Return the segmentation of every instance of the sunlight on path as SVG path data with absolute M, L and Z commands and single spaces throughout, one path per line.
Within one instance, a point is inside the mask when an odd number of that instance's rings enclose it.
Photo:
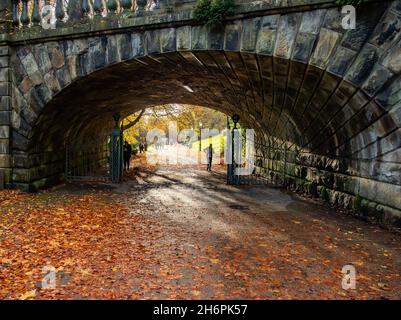
M 14 191 L 1 191 L 0 240 L 0 299 L 94 299 L 149 299 L 158 298 L 223 299 L 227 298 L 264 299 L 401 298 L 401 258 L 400 235 L 340 214 L 319 205 L 299 199 L 280 190 L 259 186 L 229 186 L 225 184 L 225 168 L 215 165 L 211 173 L 207 172 L 204 165 L 149 165 L 142 156 L 134 159 L 132 169 L 124 175 L 124 184 L 70 184 L 36 194 L 25 194 Z M 357 289 L 346 291 L 341 288 L 341 268 L 349 263 L 357 268 Z M 53 266 L 56 273 L 56 284 L 54 288 L 43 287 L 44 266 Z

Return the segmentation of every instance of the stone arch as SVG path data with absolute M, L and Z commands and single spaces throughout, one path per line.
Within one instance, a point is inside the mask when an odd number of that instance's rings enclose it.
M 114 34 L 107 33 L 75 39 L 63 39 L 15 47 L 11 59 L 14 70 L 12 123 L 13 185 L 28 184 L 43 177 L 39 163 L 43 163 L 42 155 L 32 156 L 29 149 L 46 141 L 54 147 L 62 136 L 61 127 L 66 132 L 73 132 L 85 126 L 85 122 L 104 123 L 116 109 L 124 112 L 132 112 L 147 104 L 174 102 L 203 105 L 230 113 L 234 111 L 240 113 L 245 124 L 257 128 L 260 145 L 286 146 L 290 153 L 291 162 L 286 170 L 293 185 L 315 182 L 327 191 L 332 201 L 345 203 L 348 207 L 356 195 L 368 200 L 367 206 L 383 206 L 396 215 L 401 208 L 399 197 L 401 182 L 400 163 L 401 147 L 401 60 L 401 3 L 397 1 L 368 5 L 358 13 L 357 30 L 344 30 L 341 26 L 341 13 L 339 8 L 332 8 L 233 20 L 220 27 L 212 29 L 204 26 L 192 25 L 146 30 L 127 30 Z M 259 159 L 261 173 L 275 173 L 270 154 Z M 189 85 L 196 93 L 186 92 L 182 85 Z M 65 124 L 75 124 L 66 129 Z M 260 154 L 266 154 L 261 146 Z

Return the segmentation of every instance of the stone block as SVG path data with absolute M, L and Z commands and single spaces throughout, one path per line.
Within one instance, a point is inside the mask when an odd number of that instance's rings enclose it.
M 10 68 L 0 68 L 0 82 L 6 82 L 10 81 L 10 77 L 9 72 L 10 72 Z
M 32 53 L 30 52 L 27 53 L 27 54 L 21 57 L 20 55 L 21 62 L 28 76 L 31 76 L 38 72 L 39 72 L 39 68 L 35 59 Z
M 329 60 L 341 37 L 341 34 L 337 32 L 328 29 L 322 28 L 320 32 L 318 41 L 314 51 L 311 58 L 310 63 L 311 64 L 320 68 L 325 69 L 329 62 Z
M 178 51 L 183 51 L 190 50 L 191 48 L 191 27 L 189 26 L 184 26 L 176 29 L 176 38 L 177 44 L 176 42 L 176 47 Z
M 14 168 L 12 174 L 12 178 L 13 182 L 20 182 L 18 183 L 25 182 L 30 182 L 31 180 L 31 176 L 32 176 L 36 175 L 35 170 L 34 168 L 30 169 Z
M 9 184 L 11 180 L 11 174 L 12 170 L 11 169 L 1 168 L 0 171 L 0 189 L 4 189 L 4 188 L 8 187 Z
M 15 54 L 14 54 L 10 57 L 10 61 L 11 63 L 13 68 L 13 72 L 11 72 L 11 77 L 10 77 L 13 82 L 14 83 L 19 84 L 27 75 L 27 74 L 24 67 L 21 62 L 20 58 Z
M 318 34 L 324 18 L 326 13 L 326 10 L 315 10 L 311 11 L 308 11 L 304 12 L 302 16 L 302 20 L 300 25 L 299 32 L 317 35 Z
M 11 166 L 11 156 L 8 154 L 0 154 L 0 168 L 10 168 Z
M 9 67 L 9 57 L 7 56 L 0 56 L 0 68 L 4 68 Z
M 400 82 L 398 78 L 397 80 L 399 81 L 394 81 L 392 82 L 388 85 L 384 87 L 377 96 L 376 99 L 380 104 L 382 106 L 386 109 L 389 110 L 395 105 L 397 105 L 401 100 L 401 80 Z
M 299 14 L 289 14 L 284 16 L 280 20 L 275 47 L 274 54 L 277 57 L 288 59 L 290 58 L 295 41 L 296 36 L 301 15 Z
M 0 139 L 8 139 L 10 136 L 10 127 L 7 125 L 0 125 Z
M 132 34 L 131 35 L 131 41 L 133 57 L 135 58 L 136 57 L 144 56 L 145 54 L 145 45 L 144 34 L 142 33 L 134 33 Z
M 66 63 L 68 67 L 68 69 L 71 79 L 71 81 L 75 80 L 78 76 L 77 71 L 77 56 L 73 55 L 75 56 L 68 56 L 66 59 Z
M 40 70 L 42 74 L 46 74 L 47 73 L 51 70 L 52 66 L 46 45 L 40 44 L 39 45 L 35 45 L 33 48 L 33 54 Z
M 9 96 L 10 94 L 10 83 L 8 82 L 0 82 L 0 96 Z
M 56 69 L 55 75 L 61 88 L 65 88 L 67 86 L 71 83 L 71 76 L 69 72 L 69 68 L 68 65 L 64 65 L 63 67 L 57 70 Z M 45 100 L 50 101 L 50 98 L 49 100 L 45 99 Z
M 240 43 L 241 31 L 242 25 L 238 23 L 234 23 L 230 24 L 227 24 L 225 28 L 225 40 L 224 49 L 227 51 L 239 51 L 240 47 Z
M 208 49 L 215 50 L 223 50 L 224 46 L 224 29 L 222 26 L 218 26 L 216 27 L 215 27 L 209 32 L 207 41 L 208 45 Z
M 70 40 L 66 41 L 63 45 L 65 54 L 67 56 L 72 56 L 81 54 L 86 53 L 88 52 L 89 44 L 89 43 L 88 39 L 74 39 L 76 40 Z
M 44 80 L 48 88 L 54 93 L 56 93 L 61 90 L 60 84 L 59 83 L 53 72 L 50 72 L 46 74 L 45 73 Z
M 146 31 L 145 34 L 145 42 L 146 54 L 150 55 L 155 54 L 161 53 L 160 34 L 160 30 L 154 30 L 150 31 Z
M 119 51 L 119 47 L 117 41 L 117 37 L 114 35 L 108 35 L 107 38 L 106 58 L 106 63 L 107 65 L 111 65 L 121 61 L 121 59 Z
M 382 65 L 389 69 L 393 73 L 397 74 L 401 73 L 401 39 L 387 54 L 384 59 L 382 63 Z
M 256 43 L 258 34 L 261 24 L 261 18 L 253 18 L 251 19 L 246 19 L 242 21 L 242 29 L 241 44 L 240 49 L 241 51 L 250 52 L 255 52 Z
M 11 97 L 9 96 L 0 96 L 0 111 L 9 111 L 11 108 Z
M 58 42 L 51 42 L 46 45 L 47 47 L 47 51 L 53 68 L 58 69 L 64 66 L 65 62 L 64 55 L 63 51 Z
M 8 46 L 0 46 L 0 57 L 7 56 L 9 55 L 10 51 Z
M 9 125 L 10 123 L 10 112 L 8 111 L 0 111 L 0 125 Z
M 342 46 L 338 46 L 340 47 L 337 47 L 336 51 L 331 60 L 328 67 L 328 71 L 341 77 L 345 75 L 346 72 L 352 63 L 354 59 L 357 54 L 357 52 Z
M 301 61 L 299 62 L 307 63 L 309 60 L 317 38 L 316 36 L 310 33 L 298 33 L 292 56 L 292 59 L 296 61 Z
M 160 34 L 161 52 L 165 53 L 166 52 L 171 52 L 176 51 L 176 33 L 174 28 L 170 28 L 166 29 L 161 29 Z
M 18 88 L 21 93 L 21 94 L 25 95 L 32 89 L 34 85 L 30 78 L 27 75 L 21 82 L 18 86 Z
M 362 85 L 362 84 L 368 77 L 378 59 L 377 49 L 371 45 L 366 44 L 360 53 L 351 67 L 345 78 L 351 82 L 358 86 Z
M 387 68 L 383 67 L 378 64 L 376 64 L 373 70 L 370 74 L 366 81 L 364 83 L 362 87 L 368 94 L 371 97 L 378 93 L 379 91 L 385 84 L 393 75 Z
M 132 52 L 131 39 L 131 35 L 127 33 L 124 34 L 118 35 L 117 36 L 117 41 L 119 49 L 120 55 L 120 59 L 123 60 L 127 60 L 132 58 Z
M 191 48 L 194 50 L 199 50 L 206 49 L 207 45 L 208 31 L 206 26 L 193 26 L 191 30 Z
M 323 25 L 322 25 L 324 28 L 339 32 L 344 32 L 344 30 L 341 23 L 343 18 L 342 12 L 341 11 L 341 7 L 337 7 L 337 8 L 328 9 L 324 19 Z
M 0 139 L 0 154 L 9 154 L 9 139 Z

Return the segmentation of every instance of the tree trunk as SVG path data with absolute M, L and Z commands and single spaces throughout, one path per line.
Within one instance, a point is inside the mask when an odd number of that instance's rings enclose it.
M 145 111 L 145 109 L 142 109 L 139 115 L 131 122 L 131 121 L 126 125 L 123 126 L 123 130 L 126 130 L 132 127 L 137 124 L 143 115 Z

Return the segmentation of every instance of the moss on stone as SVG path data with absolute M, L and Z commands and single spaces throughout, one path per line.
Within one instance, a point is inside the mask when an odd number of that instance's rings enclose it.
M 354 198 L 353 208 L 356 210 L 361 210 L 362 206 L 362 199 L 360 195 L 356 195 L 355 200 Z
M 319 190 L 320 189 L 320 192 L 317 193 L 319 193 L 319 198 L 320 198 L 325 201 L 329 201 L 329 194 L 327 190 L 328 189 L 323 186 L 321 186 L 321 188 L 318 188 L 318 192 Z

